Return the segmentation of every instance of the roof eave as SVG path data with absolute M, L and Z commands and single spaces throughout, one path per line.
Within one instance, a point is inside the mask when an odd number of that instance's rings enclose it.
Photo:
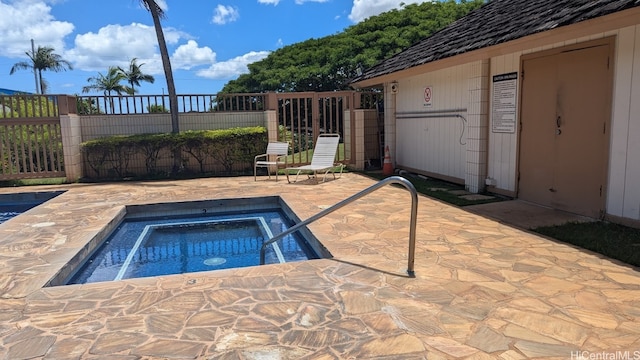
M 572 40 L 607 32 L 639 24 L 640 14 L 640 6 L 596 18 L 530 35 L 504 43 L 491 46 L 471 51 L 393 72 L 357 81 L 350 85 L 357 88 L 364 88 L 378 86 L 385 83 L 416 75 L 434 71 L 470 62 L 540 47 L 559 42 Z

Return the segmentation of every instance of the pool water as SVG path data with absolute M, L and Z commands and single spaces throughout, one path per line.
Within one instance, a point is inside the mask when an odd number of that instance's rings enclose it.
M 293 223 L 278 209 L 249 212 L 173 217 L 137 218 L 124 220 L 98 249 L 70 279 L 66 284 L 75 284 L 184 273 L 234 268 L 259 265 L 261 248 L 264 241 L 287 229 Z M 318 258 L 319 256 L 300 235 L 294 234 L 268 246 L 265 253 L 266 264 L 296 261 Z
M 3 205 L 0 210 L 0 223 L 2 223 L 38 205 L 39 204 L 34 204 L 22 205 L 24 204 L 16 205 L 12 204 L 10 205 Z
M 13 194 L 0 194 L 0 224 L 33 208 L 63 193 L 63 191 L 54 191 L 50 192 L 17 193 Z

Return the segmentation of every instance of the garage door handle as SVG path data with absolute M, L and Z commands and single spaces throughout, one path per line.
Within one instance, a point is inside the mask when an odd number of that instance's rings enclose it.
M 561 117 L 559 114 L 556 119 L 556 124 L 559 129 L 561 126 Z

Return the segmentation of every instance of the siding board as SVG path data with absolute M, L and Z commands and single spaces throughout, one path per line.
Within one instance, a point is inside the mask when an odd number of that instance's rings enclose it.
M 622 29 L 618 34 L 616 48 L 616 60 L 614 72 L 614 81 L 611 130 L 611 137 L 607 202 L 607 210 L 609 214 L 622 217 L 624 213 L 626 171 L 628 151 L 630 113 L 632 86 L 634 41 L 636 41 L 635 28 L 631 27 Z
M 460 138 L 463 134 L 462 143 L 466 140 L 468 130 L 461 118 L 449 117 L 432 117 L 440 112 L 456 109 L 466 109 L 468 105 L 468 86 L 471 73 L 471 64 L 449 68 L 436 72 L 399 81 L 399 95 L 396 102 L 397 134 L 396 161 L 399 167 L 405 167 L 443 175 L 447 177 L 464 179 L 466 167 L 466 146 L 460 143 Z M 425 108 L 424 91 L 425 86 L 432 86 L 433 90 L 432 107 Z M 403 114 L 409 113 L 424 112 L 429 117 L 402 118 Z M 466 111 L 459 114 L 466 117 Z
M 628 141 L 626 159 L 626 172 L 624 191 L 624 198 L 623 217 L 640 220 L 640 179 L 640 101 L 637 100 L 640 98 L 640 26 L 636 26 L 635 28 L 631 80 L 631 87 L 628 95 L 630 99 L 629 122 Z

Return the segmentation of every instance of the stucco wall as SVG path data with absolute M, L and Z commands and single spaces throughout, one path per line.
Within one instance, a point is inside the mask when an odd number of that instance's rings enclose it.
M 110 136 L 152 133 L 171 133 L 171 119 L 169 114 L 136 114 L 130 115 L 109 116 L 101 115 L 81 116 L 82 142 L 97 138 Z M 246 112 L 244 113 L 186 113 L 179 116 L 180 131 L 191 130 L 210 130 L 240 127 L 265 126 L 265 112 Z

